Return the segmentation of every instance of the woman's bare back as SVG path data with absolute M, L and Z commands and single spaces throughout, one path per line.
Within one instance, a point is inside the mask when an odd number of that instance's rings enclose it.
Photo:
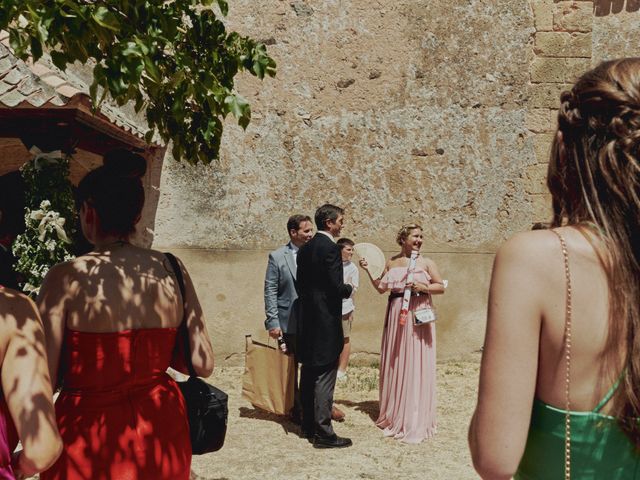
M 177 327 L 182 319 L 182 305 L 180 293 L 168 261 L 162 253 L 126 244 L 99 252 L 92 252 L 56 267 L 59 271 L 56 276 L 63 281 L 48 288 L 65 290 L 64 297 L 67 327 L 74 330 L 97 332 L 119 331 L 131 329 Z

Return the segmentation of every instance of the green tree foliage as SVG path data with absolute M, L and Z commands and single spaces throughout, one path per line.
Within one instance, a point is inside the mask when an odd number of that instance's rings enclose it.
M 145 108 L 150 129 L 145 138 L 150 142 L 156 130 L 165 142 L 172 142 L 174 159 L 208 163 L 218 157 L 224 118 L 231 112 L 244 129 L 251 119 L 250 107 L 246 100 L 234 91 L 234 76 L 241 70 L 246 70 L 258 78 L 275 75 L 275 62 L 269 56 L 264 45 L 235 32 L 228 32 L 213 8 L 217 6 L 223 16 L 227 14 L 228 4 L 223 0 L 0 0 L 0 28 L 9 31 L 12 49 L 19 58 L 24 59 L 31 55 L 37 60 L 47 50 L 55 65 L 62 70 L 75 61 L 83 63 L 94 62 L 94 80 L 89 90 L 95 107 L 108 95 L 120 105 L 133 101 L 137 112 Z

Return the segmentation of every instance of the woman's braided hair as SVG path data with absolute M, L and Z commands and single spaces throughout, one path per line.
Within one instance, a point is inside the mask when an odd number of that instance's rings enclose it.
M 598 252 L 607 273 L 609 289 L 609 328 L 604 363 L 607 373 L 623 370 L 621 386 L 615 398 L 614 411 L 622 428 L 636 446 L 640 446 L 640 305 L 640 58 L 626 58 L 602 63 L 582 76 L 570 91 L 562 93 L 558 119 L 558 133 L 553 142 L 548 175 L 548 186 L 553 198 L 553 226 L 568 225 L 594 225 L 604 244 Z M 620 351 L 624 352 L 624 365 L 621 365 Z
M 398 232 L 396 238 L 396 243 L 401 246 L 408 237 L 412 230 L 417 229 L 423 230 L 422 226 L 416 223 L 411 223 L 402 226 Z

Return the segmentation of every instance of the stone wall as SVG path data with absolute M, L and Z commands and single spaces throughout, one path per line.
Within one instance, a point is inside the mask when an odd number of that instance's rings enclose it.
M 594 18 L 591 1 L 515 0 L 423 0 L 388 2 L 365 0 L 286 1 L 278 0 L 237 0 L 230 3 L 229 27 L 263 40 L 278 63 L 278 76 L 261 82 L 243 75 L 237 88 L 251 103 L 254 116 L 246 132 L 227 121 L 220 160 L 209 167 L 192 167 L 165 160 L 155 230 L 155 245 L 178 253 L 191 270 L 206 311 L 216 350 L 225 357 L 242 352 L 245 333 L 260 334 L 263 320 L 262 285 L 268 251 L 286 242 L 286 217 L 295 212 L 311 213 L 326 200 L 347 208 L 346 237 L 378 244 L 388 256 L 396 252 L 395 232 L 404 222 L 417 221 L 425 226 L 425 254 L 435 259 L 451 287 L 438 299 L 438 352 L 441 357 L 463 356 L 480 348 L 483 340 L 487 290 L 493 253 L 505 238 L 551 216 L 545 184 L 546 165 L 560 92 L 596 61 L 612 56 L 631 55 L 637 47 L 638 15 L 626 12 Z M 365 281 L 357 296 L 353 343 L 354 351 L 378 352 L 385 302 Z

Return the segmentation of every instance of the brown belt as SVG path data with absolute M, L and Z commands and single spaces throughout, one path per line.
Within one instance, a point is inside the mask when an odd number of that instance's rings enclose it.
M 404 296 L 404 292 L 400 293 L 401 292 L 391 292 L 389 293 L 388 302 L 397 298 L 401 298 Z M 420 296 L 420 293 L 418 292 L 413 292 L 412 291 L 411 296 L 416 296 L 414 297 Z

